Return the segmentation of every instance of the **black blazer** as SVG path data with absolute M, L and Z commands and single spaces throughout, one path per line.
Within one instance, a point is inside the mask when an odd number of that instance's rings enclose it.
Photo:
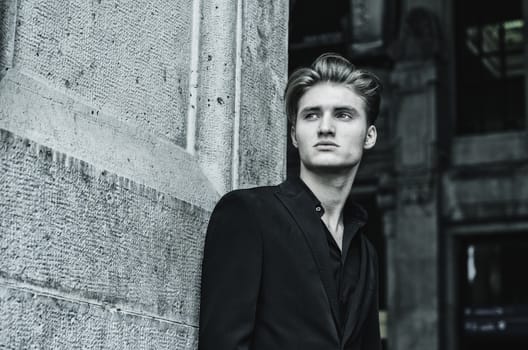
M 344 331 L 338 326 L 337 295 L 329 268 L 329 250 L 325 235 L 321 231 L 320 218 L 314 210 L 314 196 L 299 179 L 287 181 L 278 186 L 264 187 L 230 192 L 221 199 L 213 211 L 207 231 L 202 269 L 201 301 L 199 339 L 199 350 L 316 350 L 347 349 L 380 350 L 380 343 L 377 298 L 377 259 L 372 245 L 361 235 L 360 249 L 361 257 L 359 282 L 349 304 L 348 316 Z

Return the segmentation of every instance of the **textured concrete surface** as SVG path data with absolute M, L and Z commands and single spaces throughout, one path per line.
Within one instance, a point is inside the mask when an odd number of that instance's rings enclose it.
M 236 89 L 236 81 L 237 61 L 236 56 L 237 34 L 237 1 L 212 0 L 214 1 L 201 1 L 201 21 L 199 44 L 199 80 L 196 92 L 198 95 L 197 106 L 190 106 L 197 109 L 196 142 L 196 152 L 199 164 L 219 193 L 224 193 L 232 189 L 233 155 L 234 150 L 235 117 L 235 109 L 236 97 L 239 92 Z
M 123 308 L 143 312 L 190 325 L 197 326 L 199 279 L 199 269 L 204 234 L 209 212 L 124 178 L 109 174 L 88 164 L 4 131 L 0 130 L 0 218 L 0 252 L 0 275 L 5 278 L 56 290 L 61 293 L 119 305 Z
M 30 292 L 7 288 L 0 284 L 0 348 L 5 349 L 128 349 L 132 350 L 143 349 L 196 349 L 197 328 L 134 314 L 129 314 L 104 306 L 80 302 L 74 302 Z
M 15 47 L 15 65 L 36 74 L 54 86 L 62 87 L 101 110 L 115 111 L 120 120 L 129 121 L 155 134 L 161 135 L 184 147 L 185 139 L 186 119 L 181 117 L 186 114 L 190 49 L 191 9 L 187 1 L 158 1 L 142 0 L 131 2 L 116 0 L 106 1 L 60 0 L 53 1 L 41 0 L 20 0 L 18 12 Z
M 14 50 L 14 42 L 16 22 L 17 1 L 7 0 L 0 0 L 0 78 L 4 75 L 7 70 L 12 67 Z
M 287 42 L 282 39 L 287 36 L 287 21 L 276 21 L 275 18 L 288 18 L 288 3 L 271 0 L 260 1 L 244 1 L 243 12 L 242 42 L 241 55 L 242 62 L 241 81 L 241 97 L 239 138 L 240 142 L 238 184 L 242 187 L 247 187 L 258 184 L 274 184 L 280 182 L 285 173 L 286 135 L 286 126 L 287 122 L 283 106 L 282 96 L 285 83 L 285 73 L 287 69 L 287 58 L 284 54 L 287 50 Z
M 285 144 L 286 121 L 282 105 L 282 93 L 286 82 L 287 64 L 287 29 L 288 3 L 265 0 L 254 2 L 241 0 L 228 3 L 219 0 L 202 3 L 202 23 L 200 40 L 200 74 L 198 91 L 196 148 L 199 162 L 218 192 L 222 193 L 233 188 L 279 183 L 285 176 Z
M 219 197 L 193 157 L 168 139 L 154 135 L 142 128 L 127 122 L 119 121 L 115 115 L 110 115 L 68 95 L 67 91 L 51 88 L 46 82 L 14 68 L 0 82 L 0 127 L 49 147 L 85 161 L 95 166 L 131 179 L 195 205 L 211 210 Z
M 221 194 L 235 187 L 279 182 L 284 175 L 284 145 L 285 121 L 279 98 L 286 80 L 288 2 L 259 1 L 257 5 L 243 0 L 186 1 L 58 0 L 0 0 L 0 349 L 195 349 L 199 314 L 200 267 L 204 234 L 210 212 Z

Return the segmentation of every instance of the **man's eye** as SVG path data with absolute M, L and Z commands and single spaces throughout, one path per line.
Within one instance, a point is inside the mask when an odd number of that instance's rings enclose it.
M 310 120 L 313 119 L 315 119 L 319 116 L 315 113 L 308 113 L 310 114 L 306 114 L 304 117 L 304 119 Z
M 336 117 L 339 119 L 351 119 L 352 117 L 353 116 L 349 113 L 343 112 L 341 112 L 336 115 Z

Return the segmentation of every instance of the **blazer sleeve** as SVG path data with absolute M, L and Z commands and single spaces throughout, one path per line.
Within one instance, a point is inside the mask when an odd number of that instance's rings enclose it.
M 361 349 L 376 350 L 381 350 L 380 326 L 379 317 L 379 267 L 378 262 L 377 255 L 373 249 L 373 253 L 375 277 L 375 284 L 373 296 L 369 309 L 362 336 L 362 344 Z
M 219 202 L 213 212 L 209 222 L 205 241 L 202 270 L 200 309 L 199 350 L 246 350 L 250 349 L 255 320 L 257 303 L 260 285 L 262 257 L 262 238 L 251 207 L 252 202 L 239 191 L 226 194 Z

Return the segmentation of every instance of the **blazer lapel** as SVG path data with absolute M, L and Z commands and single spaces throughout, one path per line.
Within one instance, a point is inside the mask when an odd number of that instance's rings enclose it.
M 337 311 L 338 309 L 337 291 L 333 282 L 329 265 L 329 257 L 328 244 L 325 237 L 320 230 L 321 224 L 320 219 L 310 206 L 310 198 L 301 191 L 294 194 L 287 194 L 280 192 L 276 193 L 277 196 L 287 209 L 303 233 L 308 244 L 312 252 L 315 261 L 319 269 L 321 279 L 325 289 L 330 306 L 333 318 L 339 333 L 341 333 L 341 329 Z M 308 198 L 303 198 L 305 196 Z

